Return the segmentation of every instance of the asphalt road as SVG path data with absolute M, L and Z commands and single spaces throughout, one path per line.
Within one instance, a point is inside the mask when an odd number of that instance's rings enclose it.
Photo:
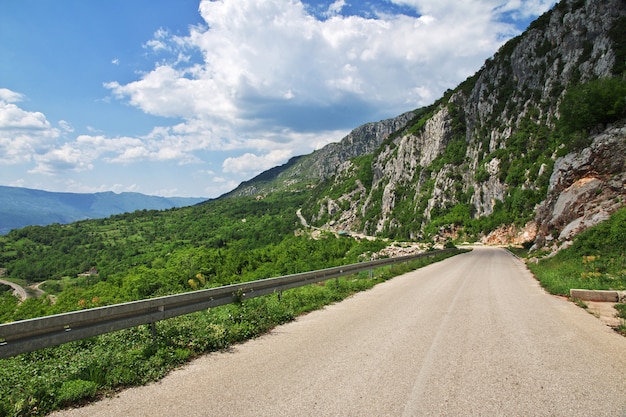
M 253 341 L 237 346 L 228 352 L 207 355 L 172 373 L 159 383 L 127 390 L 114 397 L 85 407 L 56 414 L 66 416 L 572 416 L 626 416 L 626 341 L 591 315 L 567 301 L 545 294 L 522 263 L 502 249 L 478 248 L 473 251 L 394 279 L 325 309 L 306 315 Z
M 23 301 L 24 300 L 28 297 L 28 295 L 25 289 L 21 286 L 10 281 L 0 279 L 0 284 L 2 284 L 10 286 L 13 288 L 13 294 L 19 298 Z

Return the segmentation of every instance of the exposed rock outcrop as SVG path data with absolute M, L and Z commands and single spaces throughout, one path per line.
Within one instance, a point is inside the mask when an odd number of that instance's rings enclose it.
M 579 152 L 573 152 L 557 160 L 550 181 L 547 197 L 537 209 L 536 221 L 540 225 L 536 245 L 543 245 L 550 241 L 555 245 L 561 244 L 587 228 L 607 219 L 615 211 L 626 204 L 626 125 L 608 127 L 593 139 L 592 145 Z

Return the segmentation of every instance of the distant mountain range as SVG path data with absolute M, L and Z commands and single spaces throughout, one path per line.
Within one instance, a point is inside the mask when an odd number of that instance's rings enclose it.
M 61 193 L 15 187 L 0 186 L 0 234 L 5 234 L 14 229 L 32 225 L 45 225 L 55 223 L 63 224 L 91 218 L 104 218 L 112 215 L 141 210 L 162 210 L 192 205 L 208 200 L 204 198 L 162 197 L 127 192 L 118 194 L 113 192 L 103 192 L 90 194 L 76 193 Z

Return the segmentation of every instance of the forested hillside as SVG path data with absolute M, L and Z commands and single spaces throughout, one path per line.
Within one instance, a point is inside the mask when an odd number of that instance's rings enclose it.
M 33 226 L 13 231 L 0 239 L 0 262 L 9 277 L 25 283 L 46 282 L 39 288 L 55 297 L 30 298 L 21 304 L 9 293 L 5 293 L 0 314 L 0 322 L 128 301 L 317 269 L 360 261 L 359 255 L 368 256 L 385 245 L 381 242 L 357 241 L 328 234 L 319 239 L 311 239 L 306 233 L 298 236 L 293 233 L 301 227 L 295 212 L 307 196 L 300 193 L 279 193 L 262 200 L 246 198 L 208 202 L 197 206 L 165 211 L 140 211 L 103 219 L 82 221 L 67 225 Z

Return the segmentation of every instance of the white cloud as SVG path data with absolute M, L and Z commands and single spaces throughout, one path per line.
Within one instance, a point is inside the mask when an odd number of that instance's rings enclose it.
M 50 130 L 51 127 L 44 114 L 40 112 L 30 112 L 24 110 L 12 103 L 0 102 L 0 128 L 4 130 L 14 129 L 33 130 Z
M 337 0 L 329 6 L 327 12 L 326 11 L 326 16 L 334 16 L 339 14 L 346 5 L 346 4 L 345 0 Z
M 54 175 L 61 171 L 67 170 L 71 170 L 79 172 L 93 169 L 92 158 L 85 157 L 85 153 L 69 144 L 65 144 L 60 147 L 52 150 L 42 155 L 35 155 L 36 166 L 29 173 L 49 175 Z
M 201 2 L 199 10 L 207 25 L 192 27 L 187 37 L 174 36 L 163 30 L 158 30 L 150 44 L 154 50 L 171 50 L 171 62 L 160 60 L 153 70 L 130 83 L 109 82 L 105 85 L 118 98 L 124 100 L 150 114 L 184 119 L 187 124 L 202 120 L 214 126 L 238 126 L 229 135 L 220 138 L 223 144 L 235 140 L 241 133 L 284 128 L 299 132 L 354 127 L 359 123 L 393 115 L 430 103 L 440 94 L 477 70 L 487 57 L 497 50 L 503 38 L 517 34 L 517 28 L 498 19 L 511 1 L 403 0 L 396 3 L 413 7 L 423 16 L 415 18 L 404 15 L 388 15 L 375 19 L 338 14 L 347 4 L 342 0 L 335 1 L 327 8 L 332 17 L 322 21 L 310 14 L 301 2 L 290 0 L 223 0 Z M 181 61 L 181 53 L 195 49 L 203 58 L 199 61 Z M 523 2 L 525 9 L 534 9 L 544 2 Z
M 30 161 L 38 154 L 45 152 L 53 147 L 60 134 L 59 129 L 52 127 L 43 113 L 24 110 L 15 104 L 23 99 L 22 95 L 7 89 L 0 89 L 0 164 L 16 164 Z
M 154 38 L 145 43 L 144 47 L 151 49 L 154 51 L 171 50 L 168 44 L 168 39 L 170 36 L 169 32 L 166 29 L 160 28 L 154 33 Z
M 347 3 L 343 0 L 334 1 L 323 14 L 327 20 L 319 20 L 298 0 L 232 0 L 206 1 L 200 3 L 199 10 L 206 24 L 191 27 L 188 36 L 174 36 L 164 29 L 159 29 L 145 46 L 160 55 L 155 67 L 134 81 L 123 84 L 115 81 L 104 84 L 115 96 L 152 115 L 183 119 L 175 124 L 156 128 L 134 145 L 129 145 L 107 157 L 109 162 L 128 163 L 143 161 L 177 161 L 181 164 L 201 162 L 197 152 L 208 151 L 241 150 L 245 155 L 225 159 L 222 172 L 240 175 L 258 172 L 284 162 L 291 155 L 307 153 L 341 137 L 359 124 L 397 115 L 404 111 L 432 103 L 441 93 L 475 72 L 505 39 L 520 32 L 503 15 L 515 10 L 538 10 L 549 5 L 541 0 L 524 2 L 489 0 L 478 2 L 467 0 L 396 0 L 395 3 L 414 8 L 421 16 L 378 14 L 376 18 L 340 15 Z M 192 50 L 200 59 L 188 59 Z M 170 61 L 162 59 L 164 52 L 170 53 Z
M 514 20 L 525 19 L 538 16 L 548 10 L 555 2 L 554 0 L 482 0 L 478 2 L 474 0 L 390 0 L 396 4 L 408 6 L 413 8 L 423 15 L 432 15 L 441 16 L 445 13 L 454 20 L 458 22 L 462 16 L 466 16 L 468 20 L 480 23 L 494 21 L 498 21 L 502 18 L 502 14 L 510 14 Z
M 65 132 L 68 133 L 74 132 L 74 129 L 70 123 L 64 120 L 60 120 L 58 123 L 60 128 Z
M 552 0 L 510 0 L 503 5 L 499 5 L 496 10 L 502 13 L 510 13 L 514 19 L 526 19 L 537 16 L 548 10 L 555 2 Z
M 223 161 L 223 172 L 227 173 L 250 174 L 256 174 L 280 164 L 291 156 L 291 152 L 288 150 L 275 150 L 263 155 L 259 155 L 248 153 L 238 157 L 230 157 Z
M 88 126 L 88 135 L 68 136 L 75 130 L 68 121 L 59 120 L 53 128 L 43 113 L 27 111 L 16 104 L 24 99 L 22 94 L 0 87 L 0 163 L 34 163 L 31 173 L 51 175 L 63 172 L 86 172 L 106 164 L 130 165 L 142 162 L 169 162 L 170 166 L 200 163 L 224 150 L 230 156 L 221 163 L 222 172 L 205 168 L 214 188 L 225 192 L 237 185 L 236 181 L 283 163 L 293 155 L 306 153 L 340 139 L 359 124 L 397 115 L 405 111 L 432 103 L 441 93 L 475 72 L 506 38 L 519 33 L 512 21 L 544 12 L 552 1 L 496 0 L 389 0 L 397 4 L 414 8 L 421 17 L 373 13 L 374 18 L 341 15 L 350 6 L 346 0 L 335 0 L 316 18 L 300 0 L 203 0 L 198 8 L 206 25 L 191 26 L 187 36 L 178 36 L 160 28 L 144 46 L 148 54 L 154 54 L 155 66 L 131 82 L 111 81 L 104 84 L 112 96 L 152 115 L 172 118 L 172 123 L 155 127 L 145 135 L 111 137 Z M 169 185 L 161 185 L 163 193 L 174 188 Z M 110 61 L 117 66 L 120 59 Z
M 0 88 L 0 101 L 2 101 L 8 103 L 13 103 L 17 102 L 22 101 L 23 97 L 23 95 L 5 88 Z

